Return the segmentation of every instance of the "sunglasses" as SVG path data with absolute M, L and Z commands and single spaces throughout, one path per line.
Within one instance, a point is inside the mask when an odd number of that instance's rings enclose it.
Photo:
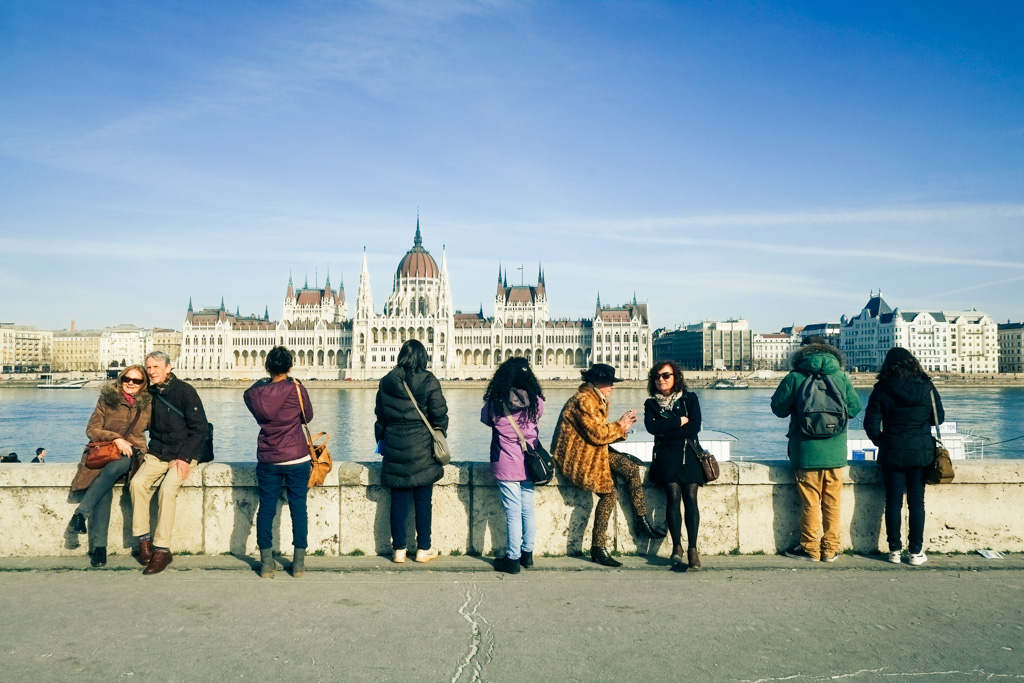
M 142 385 L 146 380 L 141 378 L 127 377 L 127 376 L 122 379 L 122 383 L 127 384 Z
M 659 373 L 657 376 L 659 379 L 666 380 L 673 377 L 674 375 L 675 374 L 668 372 L 664 372 L 666 373 Z

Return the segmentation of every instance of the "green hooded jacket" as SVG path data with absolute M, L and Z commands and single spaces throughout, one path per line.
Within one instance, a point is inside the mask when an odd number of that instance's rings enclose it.
M 793 356 L 793 370 L 781 381 L 771 400 L 771 408 L 774 414 L 781 418 L 790 417 L 788 455 L 794 467 L 805 469 L 824 469 L 846 467 L 848 457 L 846 432 L 824 439 L 811 439 L 794 426 L 796 395 L 800 386 L 810 373 L 819 373 L 833 376 L 845 397 L 849 418 L 855 417 L 861 411 L 861 401 L 847 374 L 842 370 L 843 358 L 841 352 L 831 344 L 813 343 L 801 347 Z

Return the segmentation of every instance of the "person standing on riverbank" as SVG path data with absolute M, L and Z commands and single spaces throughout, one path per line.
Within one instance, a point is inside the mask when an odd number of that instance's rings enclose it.
M 270 377 L 259 380 L 244 392 L 243 400 L 260 427 L 257 445 L 257 462 L 256 472 L 260 495 L 260 501 L 256 519 L 257 541 L 261 559 L 261 578 L 272 578 L 276 568 L 273 552 L 273 525 L 282 488 L 286 490 L 292 523 L 293 557 L 291 568 L 293 577 L 299 578 L 304 574 L 304 561 L 307 544 L 307 498 L 311 468 L 311 455 L 302 425 L 313 418 L 313 409 L 306 388 L 288 376 L 293 364 L 291 352 L 283 346 L 276 346 L 266 355 L 265 368 Z
M 175 376 L 168 355 L 162 351 L 153 351 L 145 358 L 145 368 L 151 382 L 149 392 L 153 400 L 149 445 L 142 464 L 130 483 L 133 506 L 133 534 L 139 538 L 137 560 L 146 567 L 143 574 L 150 575 L 162 572 L 171 561 L 170 547 L 176 510 L 176 499 L 180 487 L 199 464 L 208 460 L 204 451 L 204 443 L 209 433 L 209 426 L 201 400 L 193 387 Z M 151 536 L 150 501 L 160 479 L 156 530 Z
M 935 456 L 935 440 L 931 433 L 931 426 L 937 426 L 944 421 L 944 412 L 941 399 L 930 378 L 910 351 L 895 346 L 888 351 L 865 410 L 864 427 L 870 439 L 879 449 L 877 461 L 882 470 L 886 495 L 884 516 L 890 563 L 900 564 L 902 554 L 901 520 L 904 492 L 908 501 L 908 563 L 918 567 L 928 561 L 923 549 L 925 511 L 924 500 L 927 479 Z
M 843 368 L 843 353 L 820 337 L 809 337 L 793 355 L 793 369 L 780 383 L 771 400 L 771 410 L 780 418 L 789 417 L 788 449 L 801 506 L 799 544 L 785 551 L 787 557 L 804 560 L 832 562 L 837 559 L 840 545 L 840 498 L 843 481 L 843 469 L 847 463 L 847 420 L 859 413 L 861 406 L 859 397 Z
M 149 381 L 144 367 L 136 364 L 121 370 L 116 380 L 102 387 L 95 407 L 86 428 L 86 434 L 90 442 L 113 442 L 121 454 L 120 459 L 108 463 L 101 470 L 86 468 L 84 456 L 72 485 L 72 491 L 85 488 L 86 492 L 72 517 L 70 525 L 72 532 L 89 535 L 91 566 L 100 567 L 106 565 L 106 551 L 113 490 L 116 481 L 128 473 L 134 459 L 141 460 L 146 448 L 146 433 L 151 417 L 151 397 L 148 392 Z
M 495 559 L 494 566 L 496 571 L 515 574 L 522 568 L 532 568 L 536 528 L 533 504 L 535 485 L 527 476 L 524 450 L 519 439 L 520 433 L 529 446 L 538 443 L 538 424 L 544 408 L 543 395 L 538 381 L 531 369 L 527 358 L 512 357 L 501 364 L 485 391 L 480 421 L 492 428 L 490 451 L 491 472 L 497 481 L 502 505 L 506 516 L 507 542 L 506 556 Z
M 422 343 L 414 339 L 405 342 L 399 352 L 396 367 L 380 380 L 375 405 L 375 436 L 383 453 L 382 484 L 391 490 L 390 522 L 394 563 L 406 562 L 407 540 L 406 526 L 410 501 L 414 507 L 417 547 L 415 562 L 426 563 L 438 557 L 438 551 L 431 545 L 432 499 L 433 485 L 442 478 L 444 469 L 433 455 L 433 437 L 420 415 L 421 411 L 433 429 L 439 429 L 446 434 L 449 422 L 447 404 L 437 378 L 426 369 L 429 357 Z

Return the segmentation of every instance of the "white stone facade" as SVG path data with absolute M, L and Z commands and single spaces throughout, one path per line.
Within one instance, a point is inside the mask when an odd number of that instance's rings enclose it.
M 500 271 L 492 318 L 485 318 L 482 312 L 467 315 L 454 310 L 446 256 L 443 252 L 440 268 L 423 246 L 418 223 L 413 246 L 397 266 L 392 291 L 379 314 L 374 307 L 367 260 L 364 252 L 356 303 L 350 320 L 343 286 L 332 292 L 329 281 L 324 289 L 304 288 L 296 292 L 289 281 L 281 322 L 271 322 L 266 312 L 263 317 L 231 315 L 223 307 L 194 312 L 190 306 L 184 325 L 178 375 L 187 378 L 257 378 L 262 376 L 266 352 L 278 344 L 288 347 L 296 356 L 294 373 L 301 378 L 339 379 L 376 379 L 393 369 L 402 344 L 412 338 L 422 341 L 430 357 L 432 370 L 440 379 L 487 378 L 507 357 L 528 356 L 538 377 L 576 379 L 581 370 L 596 362 L 612 364 L 621 378 L 644 379 L 652 361 L 652 343 L 646 304 L 632 303 L 619 307 L 597 306 L 593 320 L 551 320 L 543 272 L 539 271 L 537 286 L 509 286 Z
M 21 372 L 45 372 L 50 371 L 53 357 L 53 332 L 40 330 L 34 327 L 9 323 L 0 323 L 0 372 L 8 373 Z
M 790 370 L 793 353 L 799 348 L 802 340 L 800 334 L 771 333 L 753 335 L 753 356 L 755 369 L 762 370 Z
M 850 320 L 844 315 L 841 323 L 840 348 L 846 357 L 847 365 L 863 371 L 875 372 L 880 368 L 886 354 L 890 348 L 901 347 L 910 350 L 928 372 L 975 374 L 994 374 L 999 372 L 999 345 L 997 325 L 989 315 L 976 311 L 904 311 L 891 309 L 879 295 L 872 296 L 859 314 Z

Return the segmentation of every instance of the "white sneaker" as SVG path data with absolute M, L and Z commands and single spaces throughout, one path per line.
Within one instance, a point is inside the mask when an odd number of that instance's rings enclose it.
M 420 549 L 417 550 L 415 558 L 415 562 L 422 563 L 426 563 L 438 557 L 438 550 L 431 548 L 426 550 Z
M 925 564 L 928 560 L 926 555 L 923 551 L 916 554 L 911 554 L 909 557 L 909 564 L 913 566 L 919 566 Z
M 895 564 L 900 564 L 901 560 L 902 552 L 900 551 L 890 551 L 888 555 L 888 562 Z
M 395 549 L 392 558 L 394 563 L 402 563 L 406 562 L 407 556 L 407 550 L 403 548 L 404 549 Z

